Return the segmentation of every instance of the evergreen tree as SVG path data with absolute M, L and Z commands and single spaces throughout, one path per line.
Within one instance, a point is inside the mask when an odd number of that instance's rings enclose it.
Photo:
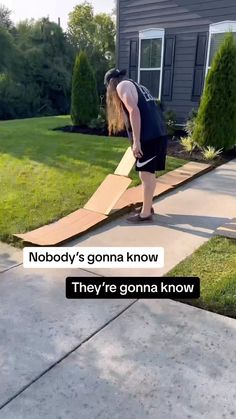
M 0 60 L 0 73 L 5 71 L 12 67 L 12 61 L 14 57 L 14 41 L 12 36 L 4 27 L 0 26 L 0 49 L 1 53 Z
M 213 145 L 216 149 L 223 148 L 226 150 L 232 149 L 236 142 L 236 43 L 232 33 L 228 33 L 225 38 L 223 43 L 216 54 L 206 80 L 205 88 L 202 96 L 195 127 L 193 134 L 193 140 L 201 146 Z
M 97 90 L 95 78 L 93 71 L 89 63 L 86 53 L 81 52 L 76 58 L 73 74 L 72 87 L 71 112 L 71 117 L 73 125 L 88 126 L 91 120 L 98 116 L 99 108 L 99 103 Z

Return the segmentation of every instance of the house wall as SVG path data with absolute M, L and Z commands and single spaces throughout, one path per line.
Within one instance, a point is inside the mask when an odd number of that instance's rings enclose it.
M 236 20 L 236 0 L 178 0 L 174 1 L 170 0 L 118 0 L 118 7 L 119 11 L 118 16 L 118 50 L 117 63 L 120 68 L 129 68 L 130 56 L 130 41 L 138 38 L 140 30 L 151 28 L 165 28 L 165 36 L 171 35 L 175 35 L 175 56 L 173 74 L 172 94 L 170 100 L 166 100 L 162 97 L 166 109 L 174 110 L 177 115 L 178 122 L 183 123 L 186 119 L 191 109 L 197 107 L 199 102 L 200 96 L 193 97 L 193 88 L 196 66 L 196 60 L 197 44 L 201 33 L 203 40 L 205 35 L 206 47 L 208 43 L 209 24 L 227 20 Z M 204 59 L 204 67 L 206 63 L 206 59 Z

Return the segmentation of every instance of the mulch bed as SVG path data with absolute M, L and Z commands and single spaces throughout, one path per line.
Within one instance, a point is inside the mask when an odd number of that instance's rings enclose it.
M 202 155 L 201 150 L 196 148 L 191 154 L 185 151 L 179 141 L 181 137 L 187 136 L 185 132 L 181 130 L 175 132 L 175 134 L 173 137 L 169 137 L 168 154 L 170 156 L 182 159 L 189 161 L 195 161 L 205 163 L 213 164 L 214 166 L 218 166 L 223 164 L 231 160 L 236 157 L 236 148 L 231 151 L 222 153 L 218 158 L 213 161 L 207 161 L 203 159 Z M 69 133 L 77 133 L 90 135 L 103 136 L 108 136 L 108 132 L 106 128 L 104 129 L 92 128 L 68 125 L 63 127 L 54 128 L 53 131 L 61 131 Z M 116 135 L 116 137 L 123 137 L 127 138 L 127 133 L 125 131 Z
M 223 153 L 213 161 L 209 161 L 204 159 L 202 155 L 202 153 L 200 149 L 196 148 L 191 154 L 185 151 L 180 143 L 179 139 L 185 135 L 180 134 L 180 135 L 173 136 L 175 137 L 169 139 L 168 150 L 168 155 L 174 157 L 187 160 L 190 161 L 194 161 L 204 163 L 208 163 L 217 166 L 221 165 L 231 160 L 236 157 L 236 149 L 226 152 Z
M 69 133 L 77 133 L 90 135 L 101 136 L 108 136 L 108 131 L 106 128 L 102 129 L 77 126 L 68 125 L 63 127 L 54 128 L 53 131 L 61 131 Z M 126 131 L 125 131 L 115 135 L 118 137 L 127 137 L 127 135 Z

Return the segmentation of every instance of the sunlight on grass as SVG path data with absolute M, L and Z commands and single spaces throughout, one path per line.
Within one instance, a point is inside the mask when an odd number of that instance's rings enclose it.
M 58 117 L 38 118 L 23 120 L 0 122 L 0 172 L 1 192 L 0 215 L 0 239 L 10 241 L 11 234 L 25 232 L 58 219 L 83 206 L 108 174 L 113 173 L 129 144 L 126 138 L 110 138 L 66 133 L 52 130 L 53 128 L 70 124 L 70 117 Z M 172 158 L 168 158 L 167 170 L 171 170 L 182 165 L 185 161 Z M 139 179 L 134 170 L 132 173 L 133 185 L 139 184 Z
M 191 256 L 182 262 L 170 272 L 169 272 L 167 276 L 196 276 L 200 277 L 201 283 L 201 298 L 198 300 L 191 300 L 189 303 L 198 307 L 236 318 L 236 241 L 221 237 L 215 237 L 202 246 Z

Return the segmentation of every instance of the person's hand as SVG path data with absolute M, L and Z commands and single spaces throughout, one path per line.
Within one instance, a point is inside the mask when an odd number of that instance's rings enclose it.
M 143 153 L 141 149 L 141 144 L 139 143 L 134 143 L 133 146 L 132 151 L 133 149 L 133 154 L 135 158 L 141 158 L 143 155 Z

